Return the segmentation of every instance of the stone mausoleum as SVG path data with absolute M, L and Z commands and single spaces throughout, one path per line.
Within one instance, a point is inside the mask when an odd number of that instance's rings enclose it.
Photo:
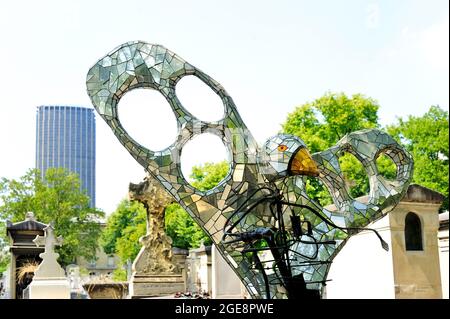
M 44 246 L 37 246 L 33 241 L 37 235 L 42 236 L 44 235 L 44 229 L 47 225 L 36 220 L 34 215 L 32 212 L 28 212 L 24 221 L 13 223 L 8 221 L 6 230 L 10 241 L 10 251 L 11 255 L 10 270 L 10 297 L 13 299 L 22 299 L 22 294 L 24 290 L 30 283 L 32 278 L 23 277 L 20 281 L 17 275 L 19 269 L 26 264 L 34 263 L 39 264 L 41 261 L 39 254 L 44 252 Z
M 377 230 L 390 247 L 389 251 L 380 249 L 377 238 L 370 232 L 364 231 L 352 237 L 334 261 L 330 269 L 329 276 L 330 281 L 327 285 L 327 298 L 375 299 L 379 298 L 412 299 L 433 299 L 448 298 L 448 213 L 445 224 L 445 213 L 439 215 L 439 210 L 444 199 L 443 195 L 420 185 L 412 184 L 404 197 L 393 211 L 380 220 L 368 226 Z M 364 197 L 359 199 L 364 202 Z

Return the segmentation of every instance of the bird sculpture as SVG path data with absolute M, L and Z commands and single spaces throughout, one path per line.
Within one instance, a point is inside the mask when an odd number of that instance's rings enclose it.
M 377 129 L 359 131 L 348 134 L 329 149 L 311 155 L 303 141 L 296 136 L 279 134 L 268 139 L 261 148 L 257 143 L 241 118 L 231 97 L 219 83 L 206 74 L 163 46 L 139 41 L 132 41 L 119 46 L 98 61 L 88 72 L 86 81 L 88 94 L 96 110 L 111 128 L 118 139 L 139 164 L 180 204 L 210 237 L 220 253 L 238 276 L 253 298 L 290 298 L 294 299 L 319 298 L 323 295 L 331 262 L 350 237 L 392 210 L 404 195 L 412 177 L 413 162 L 411 156 L 389 135 Z M 148 88 L 160 92 L 168 102 L 176 117 L 178 136 L 170 146 L 158 151 L 148 149 L 135 141 L 122 126 L 118 112 L 118 103 L 124 94 L 136 88 Z M 211 133 L 221 138 L 228 152 L 230 166 L 228 174 L 218 185 L 206 192 L 192 186 L 181 172 L 180 156 L 186 142 L 203 133 Z M 224 114 L 221 120 L 212 122 L 203 121 L 192 114 L 179 100 L 176 93 L 176 85 L 183 76 L 195 76 L 220 97 L 224 107 Z M 345 152 L 353 154 L 363 165 L 369 178 L 370 190 L 367 202 L 361 202 L 351 197 L 339 164 L 339 157 Z M 331 212 L 307 196 L 305 185 L 307 177 L 319 179 L 328 189 L 336 208 Z M 375 160 L 382 154 L 388 156 L 397 166 L 396 178 L 391 181 L 380 175 Z M 376 231 L 384 249 L 389 249 Z

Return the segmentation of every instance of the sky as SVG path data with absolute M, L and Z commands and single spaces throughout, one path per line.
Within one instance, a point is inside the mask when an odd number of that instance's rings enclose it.
M 394 123 L 398 117 L 424 114 L 432 104 L 449 110 L 449 2 L 445 0 L 418 1 L 414 0 L 278 1 L 188 1 L 182 0 L 154 1 L 65 1 L 0 1 L 0 151 L 0 177 L 18 178 L 35 165 L 36 105 L 72 105 L 93 107 L 86 92 L 85 78 L 89 68 L 114 48 L 128 41 L 139 40 L 164 46 L 209 75 L 223 86 L 232 97 L 243 120 L 259 143 L 278 133 L 289 112 L 299 105 L 312 101 L 327 92 L 361 93 L 378 101 L 380 123 L 385 125 Z M 129 182 L 138 183 L 145 177 L 144 170 L 123 148 L 104 121 L 97 115 L 96 205 L 109 215 L 126 195 Z M 138 141 L 155 150 L 170 145 L 176 135 L 175 119 L 167 104 L 156 92 L 139 90 L 125 94 L 119 105 L 119 115 L 123 117 L 124 126 Z M 194 81 L 186 79 L 186 83 L 180 82 L 177 91 L 182 104 L 203 119 L 216 119 L 223 112 L 214 94 Z M 201 136 L 185 146 L 182 157 L 183 172 L 188 172 L 192 165 L 225 158 L 224 147 L 219 140 L 206 136 Z

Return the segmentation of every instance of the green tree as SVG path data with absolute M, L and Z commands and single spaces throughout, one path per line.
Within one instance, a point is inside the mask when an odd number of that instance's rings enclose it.
M 100 243 L 103 249 L 106 254 L 116 254 L 120 259 L 120 263 L 118 268 L 113 271 L 113 280 L 118 281 L 127 281 L 127 274 L 124 268 L 128 261 L 132 262 L 136 257 L 142 247 L 138 239 L 146 234 L 146 211 L 142 203 L 135 201 L 130 201 L 124 198 L 119 204 L 116 209 L 108 218 L 100 239 Z
M 143 205 L 137 201 L 131 201 L 124 199 L 120 203 L 115 211 L 109 217 L 105 228 L 103 231 L 100 242 L 106 254 L 117 254 L 124 265 L 128 260 L 133 261 L 136 257 L 141 247 L 138 239 L 146 234 L 146 211 Z M 174 247 L 184 248 L 186 249 L 199 247 L 201 242 L 210 243 L 209 239 L 183 208 L 177 204 L 171 204 L 166 207 L 165 212 L 165 228 L 166 234 L 172 238 Z
M 14 222 L 22 221 L 28 211 L 34 212 L 36 219 L 44 223 L 53 222 L 56 234 L 64 237 L 64 244 L 56 249 L 60 255 L 59 260 L 63 266 L 74 262 L 77 256 L 82 256 L 88 259 L 95 259 L 97 244 L 101 231 L 98 219 L 104 216 L 103 212 L 89 206 L 89 198 L 84 191 L 81 191 L 78 175 L 61 168 L 49 168 L 42 179 L 39 170 L 31 169 L 18 180 L 2 178 L 0 182 L 0 219 L 3 223 L 7 220 Z M 5 235 L 2 231 L 3 243 L 6 243 Z
M 106 254 L 117 254 L 124 265 L 129 260 L 133 261 L 137 255 L 141 247 L 138 239 L 146 234 L 146 211 L 143 205 L 137 201 L 130 201 L 127 199 L 123 199 L 119 204 L 116 210 L 109 216 L 101 237 L 100 242 Z
M 356 94 L 349 98 L 343 93 L 326 93 L 324 96 L 295 108 L 293 112 L 289 113 L 286 120 L 282 125 L 283 132 L 301 137 L 305 142 L 312 153 L 324 150 L 334 145 L 336 142 L 347 134 L 356 130 L 379 127 L 377 114 L 379 107 L 378 103 L 372 99 L 360 94 Z
M 203 241 L 206 246 L 212 243 L 210 239 L 197 224 L 181 206 L 177 204 L 170 204 L 165 211 L 165 228 L 166 234 L 172 238 L 173 242 L 173 246 L 186 249 L 195 248 L 199 247 Z
M 409 116 L 405 119 L 399 118 L 396 123 L 387 127 L 389 133 L 405 146 L 407 150 L 411 153 L 414 159 L 414 169 L 413 182 L 427 187 L 439 192 L 447 196 L 442 208 L 448 209 L 449 179 L 449 113 L 438 106 L 431 106 L 428 112 L 421 116 Z
M 7 252 L 7 245 L 6 238 L 2 236 L 4 236 L 6 232 L 6 225 L 4 221 L 0 220 L 0 277 L 7 267 L 10 259 Z
M 218 163 L 206 163 L 203 165 L 193 167 L 190 177 L 192 181 L 191 185 L 202 191 L 210 190 L 221 182 L 227 174 L 229 170 L 229 164 L 226 160 Z
M 10 260 L 8 254 L 7 255 L 6 251 L 0 251 L 0 278 L 2 274 L 2 273 L 6 270 Z
M 282 125 L 282 132 L 298 136 L 305 142 L 311 153 L 322 151 L 332 146 L 348 133 L 359 130 L 379 127 L 377 114 L 379 107 L 378 103 L 373 99 L 360 94 L 356 94 L 349 97 L 342 93 L 326 93 L 324 96 L 295 108 L 293 112 L 289 113 L 286 120 Z M 369 182 L 364 168 L 352 154 L 344 154 L 339 160 L 346 182 L 353 197 L 361 196 L 368 193 L 369 188 Z M 325 187 L 317 178 L 307 178 L 306 190 L 309 195 L 323 205 L 332 203 L 331 197 Z M 380 157 L 377 161 L 381 173 L 389 177 L 395 176 L 395 166 L 388 158 Z

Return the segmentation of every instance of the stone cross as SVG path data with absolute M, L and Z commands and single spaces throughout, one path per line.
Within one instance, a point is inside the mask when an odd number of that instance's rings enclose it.
M 33 280 L 45 278 L 45 279 L 56 278 L 65 278 L 65 273 L 57 261 L 59 254 L 55 252 L 55 246 L 61 245 L 63 240 L 61 236 L 55 238 L 53 223 L 51 223 L 46 227 L 44 229 L 45 235 L 41 236 L 37 235 L 33 241 L 37 246 L 44 245 L 45 247 L 45 251 L 39 255 L 42 259 L 42 261 L 36 270 Z
M 66 278 L 64 269 L 59 264 L 57 260 L 60 255 L 54 251 L 56 245 L 62 245 L 62 237 L 55 238 L 53 223 L 51 223 L 46 227 L 44 228 L 45 236 L 36 236 L 33 241 L 37 246 L 44 245 L 45 247 L 45 251 L 39 255 L 43 259 L 35 271 L 32 281 L 29 286 L 29 299 L 71 299 L 70 283 L 68 279 Z
M 45 253 L 54 253 L 54 250 L 55 246 L 59 246 L 62 245 L 63 240 L 61 236 L 60 236 L 56 238 L 54 232 L 54 228 L 52 224 L 51 222 L 48 226 L 43 229 L 46 235 L 42 236 L 37 235 L 33 242 L 38 246 L 44 245 L 45 247 Z

